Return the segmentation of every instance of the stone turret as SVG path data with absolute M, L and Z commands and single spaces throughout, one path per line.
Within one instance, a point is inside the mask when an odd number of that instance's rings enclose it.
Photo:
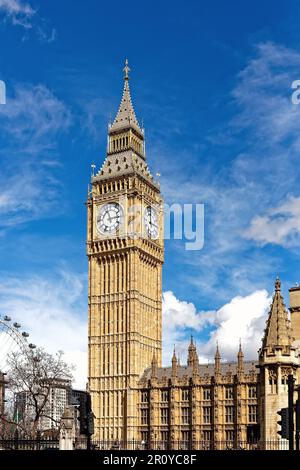
M 175 351 L 175 347 L 174 350 L 172 360 L 172 378 L 176 378 L 177 376 L 178 363 Z
M 221 357 L 219 349 L 218 342 L 217 344 L 215 356 L 215 368 L 214 366 L 215 375 L 219 375 L 221 372 Z
M 157 377 L 158 366 L 156 354 L 154 354 L 151 365 L 151 379 L 156 379 Z
M 193 367 L 200 363 L 199 362 L 199 361 L 196 347 L 193 340 L 193 336 L 191 336 L 191 341 L 188 350 L 187 366 Z
M 299 367 L 299 360 L 297 350 L 293 344 L 294 340 L 291 325 L 281 292 L 281 283 L 278 277 L 275 282 L 275 291 L 270 309 L 262 342 L 262 346 L 259 352 L 260 384 L 260 409 L 259 413 L 262 418 L 262 422 L 261 437 L 262 441 L 274 440 L 278 439 L 277 411 L 287 406 L 288 401 L 287 386 L 287 378 L 289 374 L 297 375 L 297 371 Z
M 238 363 L 237 364 L 237 373 L 239 374 L 243 374 L 244 370 L 244 354 L 243 354 L 241 342 L 240 341 L 239 350 L 237 356 Z

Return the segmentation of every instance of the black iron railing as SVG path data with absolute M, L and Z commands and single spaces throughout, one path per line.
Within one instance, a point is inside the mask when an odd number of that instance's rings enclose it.
M 59 448 L 59 441 L 49 438 L 38 439 L 22 438 L 0 439 L 0 450 L 50 450 Z
M 91 450 L 160 450 L 164 451 L 181 450 L 226 450 L 230 451 L 237 450 L 288 450 L 288 441 L 282 440 L 256 441 L 214 441 L 181 441 L 157 441 L 147 442 L 135 440 L 128 441 L 106 440 L 91 440 Z M 76 439 L 76 449 L 84 449 L 86 445 L 86 439 Z

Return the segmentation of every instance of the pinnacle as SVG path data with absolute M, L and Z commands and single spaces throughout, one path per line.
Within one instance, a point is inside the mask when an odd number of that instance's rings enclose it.
M 123 93 L 119 109 L 115 118 L 109 130 L 109 134 L 119 131 L 123 129 L 133 128 L 137 132 L 143 137 L 143 132 L 140 126 L 136 117 L 130 93 L 129 80 L 129 72 L 130 70 L 127 59 L 125 63 L 124 74 L 124 84 Z
M 275 282 L 275 293 L 273 297 L 273 301 L 270 310 L 264 337 L 263 340 L 263 348 L 269 347 L 273 348 L 279 346 L 292 346 L 293 338 L 291 337 L 291 333 L 288 315 L 281 293 L 281 283 L 278 277 Z

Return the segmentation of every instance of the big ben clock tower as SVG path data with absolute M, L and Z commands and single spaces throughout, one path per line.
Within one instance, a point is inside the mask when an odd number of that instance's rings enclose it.
M 124 71 L 124 88 L 120 106 L 114 121 L 109 127 L 106 158 L 100 170 L 92 179 L 92 184 L 87 203 L 87 250 L 89 269 L 89 387 L 92 398 L 92 406 L 95 417 L 95 437 L 102 440 L 120 439 L 129 440 L 135 438 L 137 426 L 137 381 L 146 368 L 150 367 L 153 356 L 161 365 L 162 331 L 162 268 L 164 253 L 162 199 L 159 186 L 154 180 L 148 168 L 145 152 L 144 132 L 137 120 L 131 100 L 129 85 L 129 68 L 126 60 Z

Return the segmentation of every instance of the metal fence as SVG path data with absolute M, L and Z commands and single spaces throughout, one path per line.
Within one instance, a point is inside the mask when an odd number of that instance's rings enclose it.
M 160 441 L 146 442 L 134 440 L 130 441 L 119 441 L 113 440 L 109 441 L 91 440 L 90 450 L 100 451 L 111 450 L 115 451 L 122 450 L 139 450 L 178 451 L 210 451 L 208 450 L 236 451 L 251 450 L 249 451 L 262 450 L 288 450 L 288 441 L 284 440 L 275 440 L 251 442 L 241 441 L 237 442 L 229 441 L 218 441 L 214 442 L 208 441 L 171 441 L 173 442 Z M 0 450 L 54 450 L 59 449 L 59 440 L 48 438 L 39 439 L 15 438 L 10 439 L 0 439 Z M 74 447 L 77 450 L 87 450 L 87 439 L 83 438 L 78 438 Z
M 21 438 L 19 439 L 14 438 L 10 439 L 0 439 L 0 450 L 51 450 L 59 448 L 59 441 L 49 438 L 37 439 Z
M 98 440 L 91 440 L 91 450 L 160 450 L 164 451 L 181 450 L 185 451 L 186 450 L 220 450 L 229 451 L 240 450 L 288 450 L 288 441 L 284 440 L 275 440 L 250 442 L 246 441 L 196 441 L 192 442 L 188 441 L 174 441 L 170 442 L 162 441 L 158 441 L 146 442 L 134 440 L 130 441 L 120 441 L 112 440 L 108 441 Z M 86 449 L 86 439 L 76 439 L 76 449 Z

